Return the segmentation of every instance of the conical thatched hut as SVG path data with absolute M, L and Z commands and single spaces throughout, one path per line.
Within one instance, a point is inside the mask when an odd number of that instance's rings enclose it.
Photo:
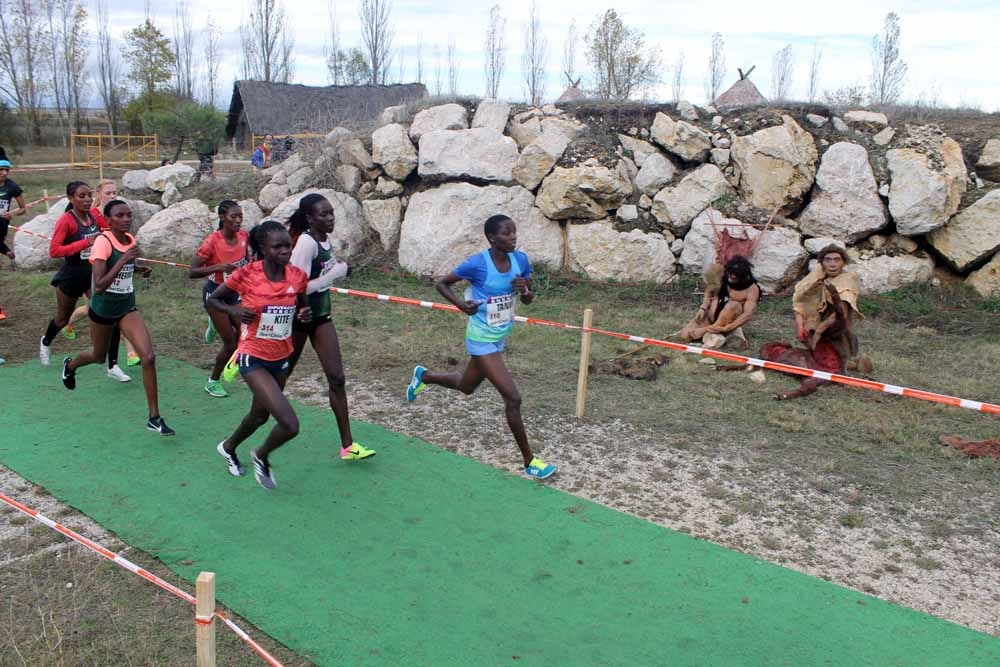
M 736 82 L 727 90 L 716 98 L 714 106 L 721 110 L 726 109 L 733 109 L 766 105 L 767 101 L 754 84 L 747 78 L 742 78 Z
M 245 147 L 251 143 L 250 135 L 275 134 L 322 133 L 338 125 L 353 125 L 376 118 L 384 108 L 401 104 L 428 96 L 427 89 L 422 83 L 388 85 L 318 86 L 245 80 L 235 82 L 226 128 L 227 138 L 235 138 L 238 146 Z

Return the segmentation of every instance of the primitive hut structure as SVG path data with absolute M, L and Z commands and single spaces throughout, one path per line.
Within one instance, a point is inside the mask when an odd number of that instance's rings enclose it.
M 750 80 L 749 76 L 755 67 L 754 65 L 745 73 L 738 68 L 740 78 L 727 90 L 716 98 L 713 105 L 722 110 L 731 110 L 750 107 L 763 106 L 767 105 L 767 100 Z
M 252 136 L 266 134 L 283 135 L 326 132 L 338 125 L 351 126 L 375 119 L 384 108 L 427 97 L 428 93 L 424 84 L 314 86 L 260 81 L 242 80 L 235 83 L 229 110 L 226 132 L 227 139 L 235 139 L 238 148 L 247 148 L 252 144 Z

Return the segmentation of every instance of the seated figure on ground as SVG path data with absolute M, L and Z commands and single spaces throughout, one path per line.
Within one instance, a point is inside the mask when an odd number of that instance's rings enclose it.
M 746 257 L 737 255 L 728 260 L 723 268 L 718 287 L 710 284 L 706 289 L 705 295 L 696 315 L 679 333 L 682 340 L 689 342 L 702 340 L 704 347 L 719 348 L 728 343 L 736 349 L 746 349 L 747 343 L 741 327 L 753 318 L 762 295 L 762 290 L 752 274 L 752 265 Z
M 854 331 L 862 316 L 858 307 L 860 280 L 858 274 L 843 271 L 844 267 L 849 260 L 845 250 L 840 246 L 830 245 L 818 252 L 819 265 L 794 287 L 793 302 L 798 340 L 806 344 L 807 348 L 797 347 L 784 341 L 765 342 L 759 353 L 761 358 L 770 361 L 838 374 L 848 369 L 867 373 L 872 371 L 872 360 L 858 353 L 858 340 Z M 802 376 L 800 388 L 795 391 L 776 394 L 774 398 L 778 400 L 801 397 L 812 393 L 829 381 Z

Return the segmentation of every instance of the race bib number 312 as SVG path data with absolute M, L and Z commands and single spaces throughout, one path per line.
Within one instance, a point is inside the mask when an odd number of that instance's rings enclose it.
M 285 340 L 291 336 L 293 318 L 296 310 L 296 306 L 265 306 L 261 314 L 256 334 L 257 339 L 276 340 Z
M 503 294 L 489 297 L 486 304 L 487 325 L 491 327 L 501 327 L 507 325 L 513 320 L 514 314 L 514 294 Z

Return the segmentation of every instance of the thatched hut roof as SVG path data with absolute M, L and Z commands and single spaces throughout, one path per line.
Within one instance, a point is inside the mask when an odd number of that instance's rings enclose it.
M 329 86 L 308 86 L 304 85 L 244 80 L 235 82 L 228 117 L 227 136 L 232 137 L 236 133 L 242 111 L 250 132 L 257 134 L 288 134 L 326 131 L 338 125 L 350 124 L 375 118 L 383 109 L 427 96 L 427 88 L 421 83 L 387 85 Z
M 747 78 L 742 78 L 736 82 L 726 91 L 717 97 L 713 105 L 719 109 L 733 109 L 766 105 L 767 101 L 754 84 Z

